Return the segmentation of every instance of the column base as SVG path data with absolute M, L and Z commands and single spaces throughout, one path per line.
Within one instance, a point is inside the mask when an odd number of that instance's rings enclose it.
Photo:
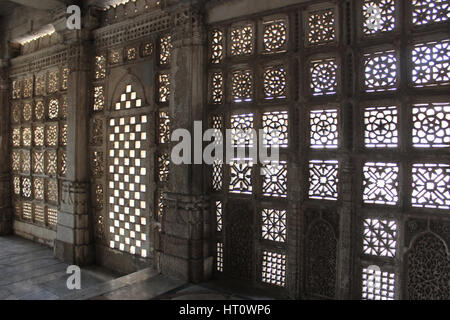
M 76 245 L 69 243 L 64 242 L 60 240 L 55 240 L 54 245 L 54 253 L 55 257 L 69 264 L 80 266 L 84 266 L 93 264 L 95 260 L 95 248 L 93 244 L 87 245 Z

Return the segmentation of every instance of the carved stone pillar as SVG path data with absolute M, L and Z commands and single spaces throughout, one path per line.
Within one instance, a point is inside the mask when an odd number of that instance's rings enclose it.
M 203 186 L 203 166 L 191 164 L 176 165 L 171 164 L 170 171 L 169 191 L 165 195 L 165 209 L 162 221 L 160 268 L 163 273 L 194 282 L 206 280 L 212 273 L 213 259 L 210 253 L 209 243 L 208 202 L 202 194 Z M 173 48 L 171 62 L 171 88 L 170 111 L 173 130 L 180 128 L 188 130 L 194 140 L 194 121 L 203 121 L 204 76 L 204 56 L 205 32 L 202 23 L 201 15 L 195 7 L 190 6 L 183 8 L 178 8 L 173 14 L 175 25 L 175 31 L 172 35 Z M 193 160 L 194 147 L 191 154 Z
M 68 111 L 67 118 L 67 174 L 62 184 L 61 205 L 58 213 L 57 232 L 55 243 L 55 256 L 70 264 L 84 265 L 92 263 L 94 259 L 94 250 L 92 220 L 90 215 L 89 200 L 90 191 L 87 147 L 88 137 L 89 96 L 91 79 L 92 51 L 92 46 L 89 40 L 89 21 L 86 22 L 81 31 L 65 31 L 64 37 L 68 45 L 68 60 L 69 74 L 67 94 Z
M 9 92 L 8 79 L 6 69 L 6 62 L 0 59 L 0 235 L 5 235 L 10 233 L 12 229 L 12 214 L 10 198 L 11 187 L 9 171 L 10 166 L 9 135 L 9 109 L 8 96 Z

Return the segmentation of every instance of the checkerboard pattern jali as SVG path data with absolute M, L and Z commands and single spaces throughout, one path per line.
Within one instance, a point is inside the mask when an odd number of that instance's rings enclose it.
M 148 215 L 146 199 L 147 171 L 146 163 L 148 146 L 147 145 L 148 120 L 146 115 L 137 115 L 110 119 L 109 126 L 109 176 L 108 180 L 109 198 L 109 217 L 110 247 L 115 249 L 144 257 L 148 255 L 147 231 Z

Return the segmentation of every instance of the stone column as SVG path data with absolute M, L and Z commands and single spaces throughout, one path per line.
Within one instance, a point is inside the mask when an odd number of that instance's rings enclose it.
M 0 236 L 9 234 L 12 230 L 12 219 L 11 199 L 10 197 L 11 191 L 10 172 L 9 174 L 10 162 L 9 137 L 9 105 L 8 101 L 9 91 L 7 71 L 6 66 L 7 64 L 5 60 L 0 59 Z
M 186 164 L 180 165 L 171 164 L 170 171 L 169 191 L 165 195 L 165 210 L 162 221 L 162 231 L 161 236 L 162 242 L 159 266 L 162 272 L 187 281 L 198 282 L 208 279 L 212 273 L 213 259 L 209 245 L 208 201 L 203 195 L 203 165 Z M 171 126 L 172 130 L 180 128 L 188 130 L 191 134 L 193 147 L 194 133 L 194 121 L 202 121 L 204 117 L 203 113 L 204 83 L 204 60 L 205 32 L 202 23 L 201 13 L 192 5 L 184 8 L 179 8 L 173 12 L 175 26 L 172 38 L 173 48 L 171 62 L 171 84 L 170 113 L 172 121 Z M 195 151 L 192 147 L 192 160 Z M 204 126 L 203 132 L 207 123 L 203 122 Z
M 92 73 L 93 56 L 92 43 L 89 38 L 92 25 L 89 15 L 83 22 L 82 31 L 75 31 L 63 30 L 64 38 L 67 44 L 69 73 L 67 95 L 68 110 L 67 117 L 67 173 L 61 187 L 61 205 L 58 213 L 57 232 L 54 249 L 56 257 L 68 263 L 75 264 L 82 266 L 92 263 L 95 257 L 94 248 L 92 221 L 90 213 L 89 197 L 90 197 L 88 149 L 88 125 L 90 101 L 89 96 Z

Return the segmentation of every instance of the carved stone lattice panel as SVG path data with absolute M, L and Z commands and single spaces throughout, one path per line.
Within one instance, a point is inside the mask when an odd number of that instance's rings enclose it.
M 311 82 L 310 87 L 314 96 L 331 95 L 336 94 L 338 86 L 338 66 L 335 58 L 327 58 L 329 59 L 315 60 L 311 61 L 310 70 L 311 78 Z
M 395 10 L 396 12 L 395 0 L 364 0 L 363 7 L 363 19 L 364 17 L 363 30 L 364 34 L 369 35 L 377 34 L 383 32 L 388 32 L 393 30 L 396 26 L 396 19 Z
M 29 77 L 24 79 L 23 96 L 24 98 L 28 98 L 32 97 L 33 93 L 33 87 L 34 79 L 33 77 Z
M 286 19 L 278 19 L 274 20 L 270 20 L 263 23 L 263 49 L 264 53 L 275 53 L 282 52 L 286 51 L 287 47 L 287 42 L 288 28 Z
M 335 13 L 333 9 L 325 9 L 323 10 L 319 10 L 308 13 L 307 22 L 307 40 L 309 45 L 321 45 L 330 43 L 335 41 L 336 37 L 336 25 Z
M 22 108 L 20 104 L 21 103 L 14 103 L 12 108 L 11 115 L 11 120 L 13 124 L 17 124 L 21 122 L 22 114 Z
M 364 87 L 367 92 L 391 91 L 397 89 L 398 80 L 397 59 L 396 55 L 394 51 L 386 51 L 384 52 L 379 52 L 364 55 Z
M 224 41 L 224 33 L 223 31 L 219 29 L 214 29 L 211 34 L 210 49 L 210 58 L 212 63 L 216 64 L 221 63 L 224 58 L 224 52 L 225 48 Z
M 251 194 L 253 189 L 252 180 L 252 175 L 253 161 L 246 159 L 234 159 L 230 164 L 230 179 L 229 192 L 232 193 Z
M 162 153 L 157 156 L 158 173 L 158 182 L 165 183 L 169 181 L 169 172 L 170 158 L 168 153 Z
M 170 94 L 170 75 L 167 73 L 160 73 L 158 76 L 158 101 L 161 103 L 167 103 L 169 102 Z
M 166 144 L 170 142 L 170 136 L 171 132 L 170 127 L 170 118 L 167 111 L 160 111 L 159 114 L 159 118 L 158 123 L 159 121 L 158 131 L 159 143 L 162 144 Z
M 264 250 L 262 256 L 262 267 L 261 278 L 262 282 L 273 285 L 283 287 L 286 285 L 286 267 L 287 263 L 286 254 L 282 252 L 277 252 Z
M 398 187 L 399 185 L 399 171 L 398 164 L 394 163 L 374 163 L 370 162 L 365 164 L 363 171 L 364 176 L 363 183 L 363 199 L 365 203 L 381 204 L 388 205 L 396 205 L 399 199 L 398 193 L 399 193 Z
M 223 164 L 222 160 L 218 159 L 215 159 L 213 164 L 212 171 L 212 187 L 213 191 L 221 191 L 223 186 Z
M 44 125 L 38 125 L 34 127 L 34 146 L 39 147 L 40 147 L 44 146 L 45 134 L 45 129 Z
M 36 174 L 43 174 L 44 172 L 44 162 L 45 156 L 44 158 L 45 153 L 43 151 L 39 151 L 35 150 L 33 152 L 32 162 L 33 160 L 33 173 Z
M 95 79 L 98 80 L 104 79 L 106 76 L 106 57 L 103 55 L 99 55 L 95 57 Z
M 410 250 L 407 254 L 407 278 L 406 276 L 407 286 L 408 298 L 412 300 L 446 300 L 450 299 L 450 275 L 449 271 L 450 259 L 444 243 L 432 233 L 426 233 L 415 240 Z
M 210 98 L 212 103 L 215 104 L 222 104 L 224 101 L 225 96 L 224 89 L 224 80 L 223 73 L 221 72 L 215 72 L 211 74 L 211 83 L 210 87 L 211 89 Z
M 287 73 L 285 67 L 282 65 L 278 66 L 274 66 L 266 67 L 264 71 L 264 98 L 267 100 L 278 99 L 282 99 L 286 98 L 287 90 Z
M 254 31 L 252 25 L 245 25 L 243 26 L 236 26 L 231 29 L 230 39 L 231 43 L 231 55 L 234 56 L 252 55 L 254 48 Z
M 15 195 L 20 195 L 21 193 L 21 178 L 18 176 L 14 176 L 13 179 L 13 191 Z
M 419 148 L 446 148 L 450 147 L 450 103 L 433 103 L 431 104 L 415 104 L 412 110 L 413 118 L 413 128 L 412 132 L 413 146 Z
M 450 5 L 447 0 L 412 0 L 412 23 L 419 26 L 428 24 L 444 22 L 450 19 Z
M 232 100 L 236 103 L 249 102 L 253 101 L 253 93 L 254 89 L 253 76 L 253 72 L 250 70 L 239 70 L 231 73 L 231 83 L 232 87 L 231 88 Z
M 222 242 L 217 242 L 216 249 L 216 270 L 219 272 L 223 272 L 224 270 L 224 246 Z
M 254 114 L 237 114 L 231 116 L 231 139 L 234 147 L 238 147 L 253 146 L 255 137 L 252 134 L 251 129 L 253 129 L 254 123 Z
M 366 108 L 364 115 L 365 133 L 365 146 L 368 148 L 397 148 L 399 139 L 398 136 L 398 116 L 397 107 L 393 106 L 388 107 Z
M 398 234 L 397 227 L 397 223 L 392 220 L 370 219 L 364 219 L 363 244 L 363 252 L 369 255 L 380 256 L 395 257 L 396 253 L 397 239 Z
M 161 38 L 160 41 L 159 46 L 160 44 L 159 51 L 160 49 L 159 57 L 159 61 L 161 65 L 166 65 L 170 63 L 172 49 L 173 49 L 172 39 L 171 35 L 167 35 L 167 36 Z
M 52 71 L 48 73 L 48 87 L 47 92 L 51 94 L 57 92 L 59 88 L 59 70 L 55 71 Z
M 287 236 L 287 210 L 267 209 L 262 209 L 261 213 L 262 219 L 262 239 L 269 240 L 277 242 L 286 242 Z
M 329 224 L 322 220 L 313 223 L 309 228 L 306 240 L 306 282 L 307 292 L 311 295 L 322 297 L 333 298 L 335 297 L 337 264 L 336 256 L 337 252 L 337 241 L 334 234 L 333 229 Z
M 416 87 L 426 87 L 442 85 L 450 85 L 450 40 L 444 40 L 446 41 L 424 43 L 415 45 L 412 51 L 412 81 Z
M 121 94 L 120 98 L 120 102 L 117 102 L 114 109 L 117 111 L 119 110 L 123 110 L 135 108 L 139 108 L 143 106 L 143 102 L 142 99 L 137 97 L 137 93 L 133 90 L 132 85 L 127 85 L 124 92 Z
M 109 216 L 109 247 L 144 257 L 148 256 L 148 229 L 148 210 L 146 198 L 147 189 L 146 178 L 148 173 L 146 165 L 147 153 L 145 149 L 148 139 L 147 135 L 148 119 L 146 115 L 132 116 L 110 119 L 109 124 L 109 158 L 108 162 L 109 168 L 108 172 Z
M 395 274 L 391 272 L 385 271 L 377 266 L 379 269 L 371 268 L 362 268 L 362 300 L 394 300 L 395 294 Z
M 277 146 L 281 148 L 288 148 L 288 129 L 289 117 L 287 111 L 274 111 L 272 112 L 267 112 L 263 113 L 262 117 L 263 127 L 263 145 L 268 146 Z
M 31 102 L 25 102 L 23 106 L 23 118 L 24 122 L 28 122 L 32 120 L 32 106 Z
M 215 207 L 216 225 L 216 231 L 218 232 L 222 232 L 223 228 L 223 205 L 222 201 L 215 201 Z
M 35 109 L 34 113 L 36 121 L 37 120 L 42 120 L 44 116 L 45 110 L 44 102 L 41 100 L 37 100 L 35 105 Z
M 339 166 L 338 161 L 332 160 L 328 160 L 324 161 L 320 160 L 311 160 L 309 164 L 310 173 L 309 178 L 309 198 L 314 199 L 337 200 L 338 194 L 338 170 Z
M 338 109 L 328 109 L 326 110 L 312 110 L 310 113 L 310 142 L 311 148 L 318 149 L 334 149 L 338 147 Z
M 94 97 L 93 110 L 96 111 L 100 111 L 104 109 L 104 87 L 102 86 L 97 86 L 95 87 L 94 88 Z
M 413 207 L 448 209 L 450 208 L 450 165 L 444 164 L 431 164 L 414 164 L 412 170 L 412 197 L 411 202 Z
M 276 197 L 287 198 L 287 180 L 288 170 L 286 161 L 279 161 L 275 162 L 265 163 L 262 168 L 264 174 L 263 177 L 263 182 L 262 191 L 264 196 L 272 197 Z

